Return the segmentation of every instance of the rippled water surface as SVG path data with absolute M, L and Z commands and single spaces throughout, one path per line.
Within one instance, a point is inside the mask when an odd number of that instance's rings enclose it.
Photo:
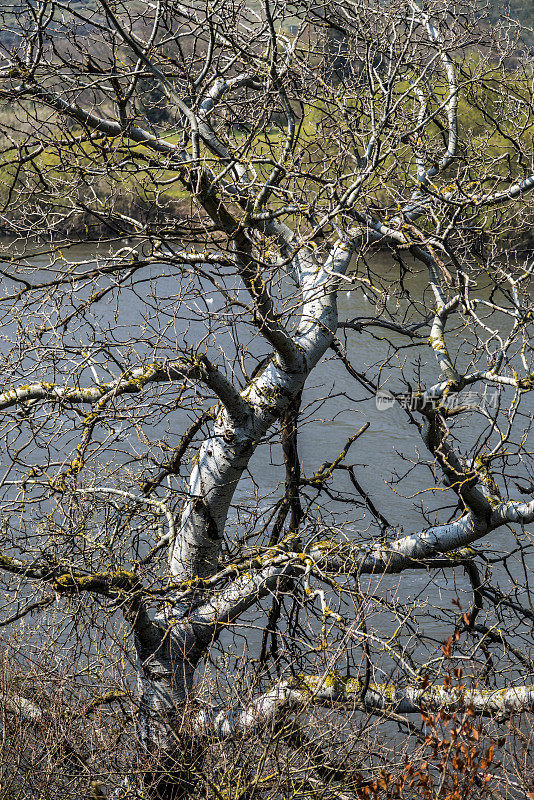
M 447 521 L 450 511 L 440 511 L 444 503 L 443 492 L 427 491 L 433 485 L 430 471 L 410 470 L 411 463 L 429 457 L 416 430 L 398 403 L 384 410 L 377 407 L 376 398 L 366 393 L 329 351 L 310 376 L 303 398 L 299 447 L 304 473 L 309 475 L 339 454 L 346 442 L 364 423 L 369 422 L 369 429 L 352 447 L 346 461 L 354 464 L 358 481 L 399 535 L 422 529 L 425 516 L 429 523 Z M 204 297 L 188 304 L 185 312 L 175 313 L 180 297 L 180 284 L 173 271 L 155 264 L 142 273 L 147 282 L 123 293 L 118 304 L 111 296 L 95 305 L 90 324 L 64 328 L 64 336 L 75 346 L 92 337 L 91 325 L 98 325 L 97 339 L 108 335 L 125 347 L 130 346 L 141 358 L 148 350 L 154 317 L 162 311 L 169 321 L 165 333 L 165 343 L 196 345 L 206 336 L 206 312 L 216 312 L 222 302 L 215 289 L 206 285 Z M 428 574 L 414 571 L 395 576 L 367 579 L 367 585 L 376 591 L 424 606 L 431 595 L 440 600 L 438 604 L 448 606 L 468 586 L 462 569 L 445 574 L 438 571 L 429 585 Z M 279 496 L 284 474 L 279 446 L 268 442 L 259 446 L 236 493 L 236 503 L 248 503 L 256 491 L 263 496 L 259 507 L 266 507 Z M 359 373 L 383 361 L 385 350 L 380 329 L 372 329 L 373 334 L 349 332 L 346 353 Z M 325 522 L 342 530 L 343 534 L 356 538 L 368 536 L 370 518 L 360 507 L 333 500 L 328 502 Z M 376 316 L 375 301 L 357 285 L 348 286 L 339 293 L 339 310 L 342 321 Z M 439 371 L 430 347 L 403 348 L 400 358 L 415 366 L 424 384 L 430 385 L 439 381 Z M 153 437 L 176 443 L 189 421 L 178 409 L 152 426 Z M 117 424 L 112 436 L 108 432 L 106 458 L 125 459 L 129 449 L 130 428 L 125 420 Z M 209 356 L 217 363 L 224 355 L 231 364 L 235 341 L 227 329 L 210 343 Z M 265 344 L 248 328 L 239 333 L 238 341 L 258 358 L 268 353 Z M 491 545 L 499 549 L 515 549 L 515 532 L 505 527 L 491 534 Z M 460 430 L 460 443 L 466 455 L 479 434 L 474 415 Z M 534 567 L 533 554 L 527 554 L 526 561 L 509 561 L 510 578 L 524 579 L 524 569 Z M 386 256 L 376 256 L 373 265 L 386 284 L 396 267 Z M 34 259 L 33 281 L 52 277 L 46 255 Z M 385 366 L 381 376 L 383 387 L 402 390 L 393 364 Z M 91 260 L 99 257 L 92 246 L 80 246 L 68 254 L 71 259 Z M 413 294 L 424 298 L 425 277 L 421 272 L 409 277 Z M 462 365 L 461 345 L 466 333 L 458 330 L 451 338 L 453 351 L 458 344 L 458 364 Z M 228 529 L 231 536 L 239 532 L 239 514 L 231 512 Z M 387 300 L 397 312 L 409 307 L 406 299 Z M 527 398 L 522 407 L 527 420 L 534 412 L 533 400 Z M 429 616 L 425 625 L 439 636 L 442 627 Z M 248 629 L 247 644 L 256 643 L 262 631 Z M 7 315 L 2 320 L 4 336 L 10 337 L 12 323 Z M 71 441 L 67 430 L 56 446 L 69 449 Z M 407 338 L 388 333 L 390 340 L 406 347 Z M 5 294 L 12 292 L 14 284 L 5 277 Z M 395 475 L 408 472 L 401 484 L 396 484 Z M 133 448 L 139 455 L 143 448 L 137 439 Z M 159 312 L 150 297 L 159 297 Z M 396 623 L 383 618 L 386 628 Z M 349 486 L 345 475 L 340 485 Z M 504 326 L 509 324 L 504 318 L 498 322 Z

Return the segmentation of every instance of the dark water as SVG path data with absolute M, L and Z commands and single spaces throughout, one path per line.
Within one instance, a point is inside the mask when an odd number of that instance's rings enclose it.
M 345 461 L 354 465 L 359 482 L 392 527 L 390 537 L 417 531 L 429 524 L 446 522 L 451 513 L 451 493 L 427 491 L 435 484 L 428 469 L 411 469 L 413 464 L 429 457 L 417 432 L 398 403 L 385 410 L 377 407 L 376 398 L 361 388 L 330 351 L 310 376 L 303 398 L 299 448 L 304 473 L 309 475 L 339 454 L 349 437 L 368 421 L 369 429 L 352 447 Z M 142 359 L 171 358 L 185 345 L 207 351 L 212 360 L 240 379 L 239 348 L 247 352 L 247 372 L 270 351 L 249 325 L 241 324 L 236 330 L 228 321 L 221 294 L 199 274 L 177 275 L 176 270 L 154 265 L 136 273 L 133 279 L 106 296 L 87 313 L 59 326 L 63 343 L 75 349 L 83 346 L 96 355 L 83 373 L 82 382 L 107 381 L 119 372 L 98 349 L 104 340 L 123 363 L 134 365 Z M 157 442 L 177 443 L 191 416 L 179 408 L 169 413 L 163 400 L 160 413 L 150 419 L 142 401 L 111 423 L 99 435 L 103 448 L 93 459 L 93 473 L 118 471 L 150 451 L 159 452 Z M 399 576 L 371 577 L 362 582 L 362 588 L 412 608 L 423 633 L 437 642 L 451 631 L 439 618 L 434 606 L 451 610 L 456 597 L 467 607 L 471 601 L 467 580 L 461 569 L 429 575 L 415 570 Z M 282 455 L 275 436 L 259 446 L 236 493 L 228 524 L 228 540 L 241 536 L 254 508 L 269 510 L 280 495 L 283 478 Z M 315 505 L 309 508 L 308 526 L 319 536 L 330 526 L 343 537 L 369 539 L 379 532 L 368 512 L 360 506 L 328 497 L 320 516 Z M 397 317 L 420 320 L 424 307 L 414 316 L 405 297 L 377 298 L 356 283 L 339 292 L 339 320 L 376 316 L 382 303 Z M 59 380 L 73 368 L 64 352 L 54 356 L 55 334 L 50 333 L 41 352 L 28 346 L 12 382 L 23 381 L 25 371 L 36 371 L 43 380 Z M 43 323 L 43 310 L 49 308 L 49 324 L 55 328 L 75 310 L 68 302 L 69 286 L 47 290 L 44 303 L 23 310 L 24 300 L 15 302 L 30 333 Z M 370 333 L 348 332 L 347 354 L 357 371 L 366 372 L 384 360 L 383 332 L 376 328 Z M 60 431 L 57 422 L 43 423 L 50 460 L 69 463 L 76 444 L 79 418 L 68 414 Z M 257 650 L 265 618 L 252 613 L 220 640 L 219 647 L 237 657 L 243 651 Z M 406 374 L 428 386 L 440 381 L 439 369 L 432 351 L 424 342 L 419 347 L 400 350 Z M 494 567 L 493 583 L 500 576 L 508 587 L 525 583 L 525 573 L 534 567 L 532 547 L 511 558 L 504 569 Z M 29 259 L 25 278 L 34 282 L 53 279 L 59 267 L 45 254 Z M 468 455 L 485 423 L 474 413 L 458 429 L 459 449 Z M 515 549 L 517 532 L 503 526 L 479 546 L 497 553 Z M 16 334 L 12 316 L 13 301 L 0 303 L 4 352 L 9 352 Z M 67 259 L 80 262 L 79 271 L 88 269 L 101 257 L 90 245 L 71 249 Z M 460 368 L 468 365 L 470 336 L 458 330 L 451 337 L 451 349 L 457 353 Z M 373 259 L 373 268 L 386 286 L 398 269 L 385 255 Z M 382 611 L 376 621 L 376 635 L 390 637 L 399 625 L 395 616 Z M 381 384 L 399 391 L 398 366 L 393 360 L 382 367 Z M 523 417 L 517 419 L 517 434 L 529 426 L 534 409 L 533 399 L 527 394 L 522 403 Z M 407 278 L 412 295 L 425 298 L 426 277 L 420 271 Z M 75 285 L 77 306 L 95 290 L 95 285 Z M 230 293 L 239 297 L 241 292 L 231 277 L 221 279 Z M 386 651 L 381 662 L 383 678 L 394 665 Z M 13 294 L 15 283 L 5 277 L 3 296 Z M 405 347 L 407 338 L 390 332 L 388 339 Z M 493 313 L 492 323 L 507 328 L 509 320 Z M 516 473 L 528 483 L 528 466 L 519 465 Z M 338 487 L 349 489 L 348 477 L 340 474 Z M 111 284 L 107 277 L 98 280 L 97 289 Z M 39 456 L 28 442 L 29 461 Z M 65 646 L 71 639 L 72 631 L 60 637 Z M 206 311 L 215 319 L 212 327 L 206 324 Z M 500 401 L 506 404 L 512 397 L 504 392 Z M 395 476 L 406 473 L 400 484 Z M 153 346 L 156 325 L 160 328 Z M 185 306 L 177 311 L 185 296 Z

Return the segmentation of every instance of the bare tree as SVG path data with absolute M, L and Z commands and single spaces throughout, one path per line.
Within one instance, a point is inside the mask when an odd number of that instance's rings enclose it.
M 479 797 L 532 789 L 525 714 L 534 708 L 530 638 L 534 616 L 529 586 L 534 514 L 531 446 L 533 367 L 531 262 L 517 250 L 531 219 L 529 192 L 534 187 L 532 70 L 521 59 L 521 30 L 491 30 L 481 11 L 357 0 L 323 3 L 200 4 L 40 0 L 5 9 L 0 97 L 5 99 L 2 180 L 5 267 L 2 307 L 2 549 L 5 727 L 13 733 L 4 774 L 14 796 L 80 796 L 81 785 L 96 796 L 172 798 L 195 796 L 413 797 Z M 313 452 L 303 466 L 298 447 L 334 417 L 351 430 L 336 454 Z M 388 412 L 412 448 L 398 446 L 391 430 L 376 438 L 377 419 Z M 388 476 L 371 470 L 375 451 L 386 453 Z M 505 768 L 491 775 L 495 741 L 502 751 Z M 445 755 L 428 768 L 425 746 Z M 487 730 L 472 720 L 480 714 L 490 718 Z

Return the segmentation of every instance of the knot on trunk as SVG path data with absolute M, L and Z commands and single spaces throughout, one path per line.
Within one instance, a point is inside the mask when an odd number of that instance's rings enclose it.
M 202 497 L 198 497 L 192 500 L 193 512 L 201 516 L 205 524 L 205 531 L 208 538 L 215 541 L 222 537 L 220 537 L 218 525 L 212 515 L 209 506 Z

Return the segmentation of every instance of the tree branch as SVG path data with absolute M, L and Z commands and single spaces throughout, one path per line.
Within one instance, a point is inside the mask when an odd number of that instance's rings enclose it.
M 102 402 L 108 397 L 115 397 L 123 394 L 138 393 L 148 384 L 187 379 L 202 381 L 214 392 L 225 407 L 231 419 L 240 424 L 250 414 L 250 407 L 228 379 L 203 355 L 168 362 L 154 363 L 131 369 L 125 375 L 112 381 L 85 388 L 54 384 L 43 381 L 28 385 L 21 385 L 0 393 L 0 410 L 31 400 L 42 400 L 55 402 L 86 403 Z
M 503 689 L 456 688 L 407 686 L 403 689 L 392 683 L 370 683 L 364 705 L 359 702 L 361 687 L 359 679 L 333 674 L 320 676 L 303 676 L 281 682 L 243 709 L 229 710 L 208 709 L 200 711 L 194 723 L 196 732 L 200 734 L 215 734 L 221 738 L 244 734 L 251 734 L 259 728 L 265 728 L 283 715 L 289 713 L 297 713 L 313 705 L 343 706 L 349 704 L 371 712 L 391 711 L 395 714 L 420 714 L 423 709 L 450 709 L 472 707 L 475 712 L 484 715 L 500 715 L 534 710 L 534 686 L 520 686 Z

